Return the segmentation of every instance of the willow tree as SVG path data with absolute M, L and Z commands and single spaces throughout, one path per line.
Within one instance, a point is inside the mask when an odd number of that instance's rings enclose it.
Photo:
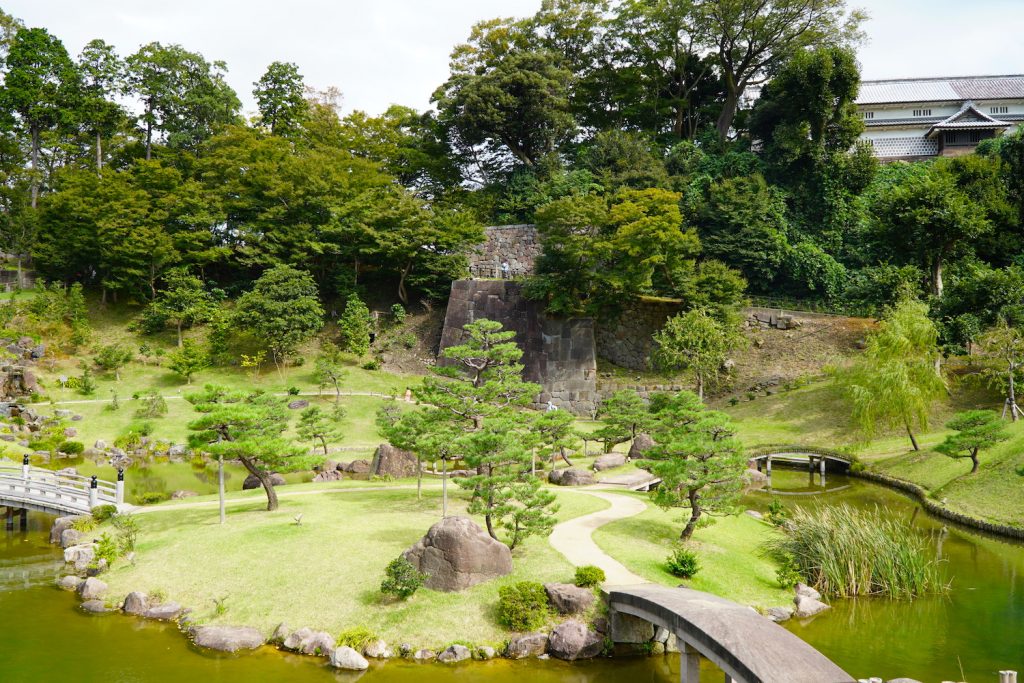
M 835 378 L 839 386 L 850 398 L 852 405 L 852 417 L 865 436 L 870 438 L 881 428 L 904 428 L 915 450 L 920 450 L 914 431 L 927 428 L 930 409 L 946 392 L 946 385 L 937 368 L 940 357 L 937 329 L 929 317 L 927 304 L 911 299 L 904 299 L 892 309 L 868 337 L 865 352 L 850 368 L 837 372 Z

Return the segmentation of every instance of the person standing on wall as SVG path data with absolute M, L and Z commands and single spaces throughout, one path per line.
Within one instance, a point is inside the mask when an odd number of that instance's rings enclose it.
M 510 268 L 509 264 L 507 260 L 503 260 L 500 267 L 501 269 L 502 279 L 510 279 Z

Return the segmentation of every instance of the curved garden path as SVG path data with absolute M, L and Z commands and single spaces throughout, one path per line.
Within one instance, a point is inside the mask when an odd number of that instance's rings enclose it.
M 555 526 L 549 538 L 549 543 L 575 566 L 596 565 L 605 572 L 606 577 L 605 586 L 642 584 L 650 582 L 631 572 L 623 565 L 600 549 L 592 538 L 592 532 L 606 524 L 642 513 L 647 507 L 643 501 L 632 497 L 605 492 L 576 490 L 578 493 L 598 497 L 610 503 L 609 508 L 560 523 Z

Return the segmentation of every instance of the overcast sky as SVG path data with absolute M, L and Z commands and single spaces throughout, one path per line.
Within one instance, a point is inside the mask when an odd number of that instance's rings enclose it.
M 446 79 L 451 46 L 465 39 L 472 24 L 487 17 L 532 15 L 541 0 L 136 0 L 4 0 L 3 9 L 31 26 L 43 26 L 62 39 L 73 56 L 92 38 L 103 38 L 125 56 L 148 42 L 178 43 L 211 59 L 228 63 L 230 81 L 249 112 L 253 109 L 251 88 L 269 63 L 276 60 L 296 62 L 307 83 L 317 87 L 338 86 L 344 94 L 343 112 L 359 109 L 380 114 L 391 102 L 426 109 L 432 90 Z M 865 8 L 872 17 L 866 28 L 870 40 L 860 52 L 864 78 L 1024 73 L 1024 50 L 1019 37 L 1024 34 L 1024 0 L 850 0 L 851 6 Z

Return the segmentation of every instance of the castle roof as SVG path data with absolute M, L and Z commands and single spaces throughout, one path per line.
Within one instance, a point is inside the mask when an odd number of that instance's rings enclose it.
M 862 81 L 857 101 L 859 105 L 913 103 L 962 102 L 972 100 L 992 100 L 1024 98 L 1024 75 L 995 75 L 983 76 L 874 80 Z

